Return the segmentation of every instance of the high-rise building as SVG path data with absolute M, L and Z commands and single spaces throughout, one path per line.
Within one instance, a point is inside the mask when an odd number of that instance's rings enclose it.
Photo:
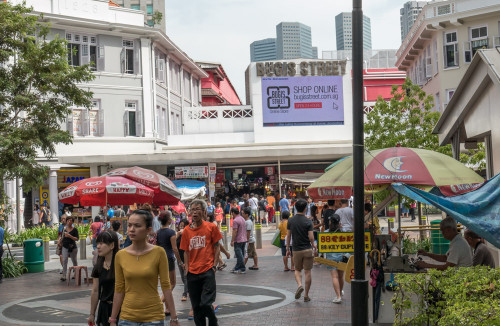
M 352 12 L 344 12 L 339 14 L 335 17 L 336 33 L 336 38 L 337 50 L 352 50 Z M 370 18 L 364 15 L 363 16 L 363 49 L 368 50 L 372 48 L 371 37 L 371 25 Z
M 416 20 L 423 8 L 427 3 L 426 1 L 407 1 L 404 5 L 400 10 L 400 15 L 401 37 L 401 41 L 403 41 L 410 30 L 413 24 Z
M 251 62 L 267 61 L 272 60 L 277 60 L 276 53 L 276 38 L 268 38 L 261 40 L 255 41 L 250 44 L 250 50 Z
M 318 47 L 314 47 L 312 48 L 313 56 L 312 58 L 314 59 L 318 59 Z
M 123 7 L 143 11 L 145 16 L 145 24 L 154 27 L 159 27 L 161 30 L 166 31 L 165 14 L 165 0 L 112 0 L 117 4 Z M 157 11 L 163 15 L 160 22 L 154 25 L 153 17 Z
M 311 35 L 311 29 L 309 26 L 296 22 L 282 22 L 276 26 L 276 33 L 277 37 L 276 40 L 277 60 L 285 59 L 306 58 L 313 58 L 312 42 Z

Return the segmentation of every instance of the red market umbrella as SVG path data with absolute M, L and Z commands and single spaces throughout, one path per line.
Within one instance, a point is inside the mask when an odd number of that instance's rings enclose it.
M 154 190 L 135 181 L 119 176 L 100 176 L 81 180 L 72 184 L 59 193 L 59 202 L 70 204 L 75 204 L 79 203 L 83 206 L 106 206 L 106 204 L 115 205 L 130 205 L 136 203 L 153 203 Z
M 183 212 L 187 212 L 186 211 L 185 205 L 181 202 L 179 201 L 177 205 L 173 205 L 173 207 L 171 204 L 170 208 L 175 211 L 175 212 L 179 214 Z
M 452 196 L 464 193 L 479 187 L 485 180 L 465 165 L 449 156 L 434 151 L 422 149 L 399 147 L 365 151 L 364 158 L 365 167 L 364 176 L 365 192 L 372 193 L 380 191 L 397 182 L 408 184 L 427 191 L 437 186 L 445 196 Z M 352 194 L 353 177 L 352 166 L 352 155 L 334 163 L 327 168 L 325 173 L 308 187 L 308 194 L 314 199 L 334 199 L 349 198 Z
M 153 189 L 155 193 L 153 200 L 153 204 L 158 205 L 175 205 L 181 200 L 181 193 L 170 179 L 154 171 L 135 166 L 128 168 L 121 168 L 115 169 L 105 174 L 105 176 L 121 176 L 144 185 Z

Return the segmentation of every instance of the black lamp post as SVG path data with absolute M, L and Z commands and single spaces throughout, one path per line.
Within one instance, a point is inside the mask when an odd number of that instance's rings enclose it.
M 354 278 L 351 283 L 352 291 L 351 317 L 352 325 L 359 326 L 363 326 L 368 325 L 368 282 L 365 278 L 365 264 L 364 217 L 364 128 L 363 124 L 364 120 L 363 111 L 363 23 L 362 0 L 353 0 L 352 23 L 352 33 L 353 39 L 352 55 L 353 119 L 353 185 L 354 197 L 353 201 L 354 209 Z

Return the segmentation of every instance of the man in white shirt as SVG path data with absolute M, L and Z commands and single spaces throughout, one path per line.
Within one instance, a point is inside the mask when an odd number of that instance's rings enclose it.
M 417 266 L 421 268 L 434 268 L 440 270 L 444 270 L 450 267 L 468 267 L 472 266 L 472 252 L 467 242 L 457 230 L 457 226 L 455 220 L 450 216 L 448 216 L 440 222 L 440 227 L 441 233 L 445 239 L 450 241 L 448 252 L 444 255 L 434 254 L 419 250 L 417 254 L 427 256 L 436 261 L 446 263 L 444 264 L 433 264 L 422 261 L 418 262 Z
M 249 200 L 249 204 L 251 209 L 251 214 L 255 217 L 257 217 L 258 211 L 258 198 L 252 193 L 250 196 Z
M 245 258 L 245 266 L 249 258 L 253 258 L 254 264 L 253 266 L 249 267 L 249 270 L 258 270 L 258 259 L 255 246 L 254 227 L 252 220 L 250 220 L 251 209 L 248 207 L 242 208 L 241 214 L 245 221 L 246 228 L 247 232 L 247 252 Z
M 340 223 L 342 232 L 353 232 L 354 228 L 354 219 L 353 210 L 349 205 L 349 201 L 346 199 L 341 199 L 341 208 L 337 209 L 335 212 L 340 218 Z

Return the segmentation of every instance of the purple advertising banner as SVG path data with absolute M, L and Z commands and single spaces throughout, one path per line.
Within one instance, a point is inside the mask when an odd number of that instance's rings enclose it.
M 342 76 L 314 76 L 310 77 L 276 77 L 262 78 L 263 120 L 263 126 L 267 127 L 276 126 L 326 125 L 344 125 L 343 89 Z

